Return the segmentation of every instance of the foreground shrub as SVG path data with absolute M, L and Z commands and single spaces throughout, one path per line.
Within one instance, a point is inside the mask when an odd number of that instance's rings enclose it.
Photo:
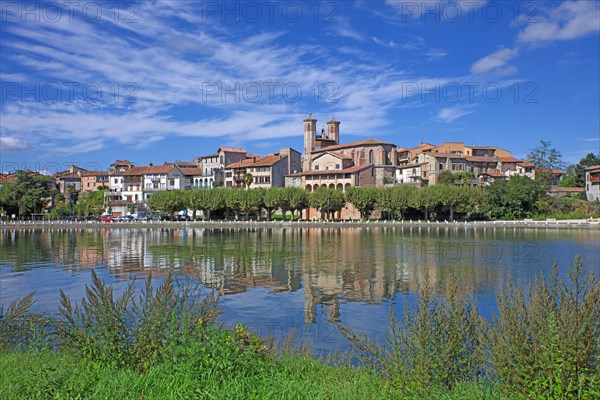
M 86 297 L 74 307 L 66 294 L 61 290 L 61 304 L 59 310 L 62 318 L 55 321 L 56 332 L 61 348 L 80 352 L 85 359 L 121 367 L 132 367 L 144 369 L 154 364 L 162 362 L 168 355 L 171 347 L 185 340 L 192 340 L 198 326 L 212 325 L 219 313 L 216 308 L 217 298 L 212 294 L 201 300 L 198 284 L 193 284 L 190 280 L 180 281 L 176 279 L 169 273 L 162 284 L 154 292 L 149 275 L 145 286 L 137 298 L 132 282 L 119 298 L 115 298 L 112 287 L 106 285 L 92 270 L 92 286 L 86 286 Z
M 461 294 L 455 281 L 449 284 L 444 296 L 437 296 L 427 274 L 425 280 L 420 284 L 415 307 L 410 305 L 405 297 L 403 319 L 399 322 L 391 310 L 387 336 L 385 345 L 374 342 L 367 337 L 359 337 L 347 328 L 339 325 L 341 331 L 354 346 L 362 362 L 381 371 L 399 387 L 411 394 L 417 394 L 431 388 L 440 386 L 451 388 L 458 383 L 475 381 L 481 376 L 483 368 L 483 353 L 480 343 L 482 320 L 477 311 L 476 305 L 471 296 Z
M 404 318 L 399 322 L 391 311 L 386 343 L 382 345 L 355 333 L 340 325 L 341 332 L 351 342 L 363 364 L 381 371 L 406 392 L 417 394 L 429 388 L 442 386 L 449 388 L 462 383 L 476 383 L 481 380 L 500 384 L 508 398 L 545 399 L 600 399 L 600 285 L 593 273 L 584 276 L 582 261 L 577 257 L 568 272 L 568 282 L 560 278 L 556 264 L 549 283 L 540 278 L 527 288 L 510 282 L 498 296 L 498 312 L 489 323 L 478 315 L 475 301 L 471 297 L 460 293 L 454 282 L 442 294 L 434 293 L 428 278 L 420 285 L 415 306 L 404 303 Z
M 577 257 L 569 271 L 567 282 L 560 278 L 556 264 L 549 283 L 540 278 L 535 281 L 534 285 L 527 288 L 510 282 L 498 297 L 499 314 L 494 317 L 488 340 L 492 358 L 493 369 L 507 391 L 513 396 L 523 395 L 527 398 L 576 398 L 600 398 L 600 285 L 593 274 L 584 277 L 582 261 Z
M 49 319 L 43 314 L 32 312 L 31 309 L 35 303 L 34 296 L 34 291 L 21 299 L 17 299 L 11 303 L 5 311 L 3 307 L 0 307 L 0 352 L 22 350 L 33 347 L 40 347 L 46 344 L 49 334 Z

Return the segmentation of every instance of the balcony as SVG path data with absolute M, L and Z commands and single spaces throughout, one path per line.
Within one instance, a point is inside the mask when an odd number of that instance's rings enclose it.
M 600 182 L 600 175 L 591 175 L 590 178 L 590 182 Z

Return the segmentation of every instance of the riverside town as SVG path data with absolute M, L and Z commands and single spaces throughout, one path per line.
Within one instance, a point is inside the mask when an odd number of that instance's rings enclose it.
M 0 348 L 0 399 L 108 399 L 529 400 L 600 400 L 600 64 L 600 0 L 428 0 L 120 1 L 4 0 L 0 2 Z

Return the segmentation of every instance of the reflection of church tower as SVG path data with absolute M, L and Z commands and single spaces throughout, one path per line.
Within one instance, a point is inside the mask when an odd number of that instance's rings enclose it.
M 311 154 L 315 147 L 316 143 L 317 120 L 312 117 L 312 113 L 309 113 L 308 118 L 304 119 L 304 149 L 303 170 L 306 171 L 310 169 L 311 159 Z

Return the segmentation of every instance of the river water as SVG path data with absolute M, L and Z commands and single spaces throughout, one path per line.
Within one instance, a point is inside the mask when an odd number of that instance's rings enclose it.
M 91 278 L 90 269 L 95 269 L 105 281 L 112 283 L 118 292 L 135 278 L 138 285 L 151 273 L 157 284 L 169 271 L 198 280 L 207 293 L 212 289 L 220 293 L 221 322 L 228 326 L 241 322 L 257 334 L 281 339 L 293 334 L 298 342 L 307 340 L 318 353 L 327 353 L 335 349 L 345 350 L 348 346 L 334 323 L 339 322 L 357 331 L 381 339 L 385 331 L 390 307 L 401 313 L 405 297 L 411 302 L 426 271 L 437 286 L 443 286 L 452 276 L 458 280 L 461 289 L 476 296 L 481 313 L 489 318 L 496 309 L 496 294 L 510 279 L 525 283 L 540 275 L 549 276 L 555 260 L 563 277 L 577 254 L 582 257 L 586 270 L 600 273 L 600 229 L 527 229 L 503 228 L 421 227 L 228 229 L 202 228 L 112 228 L 23 229 L 0 231 L 0 304 L 6 307 L 11 301 L 32 291 L 36 292 L 36 310 L 57 313 L 60 288 L 74 300 L 80 301 Z

